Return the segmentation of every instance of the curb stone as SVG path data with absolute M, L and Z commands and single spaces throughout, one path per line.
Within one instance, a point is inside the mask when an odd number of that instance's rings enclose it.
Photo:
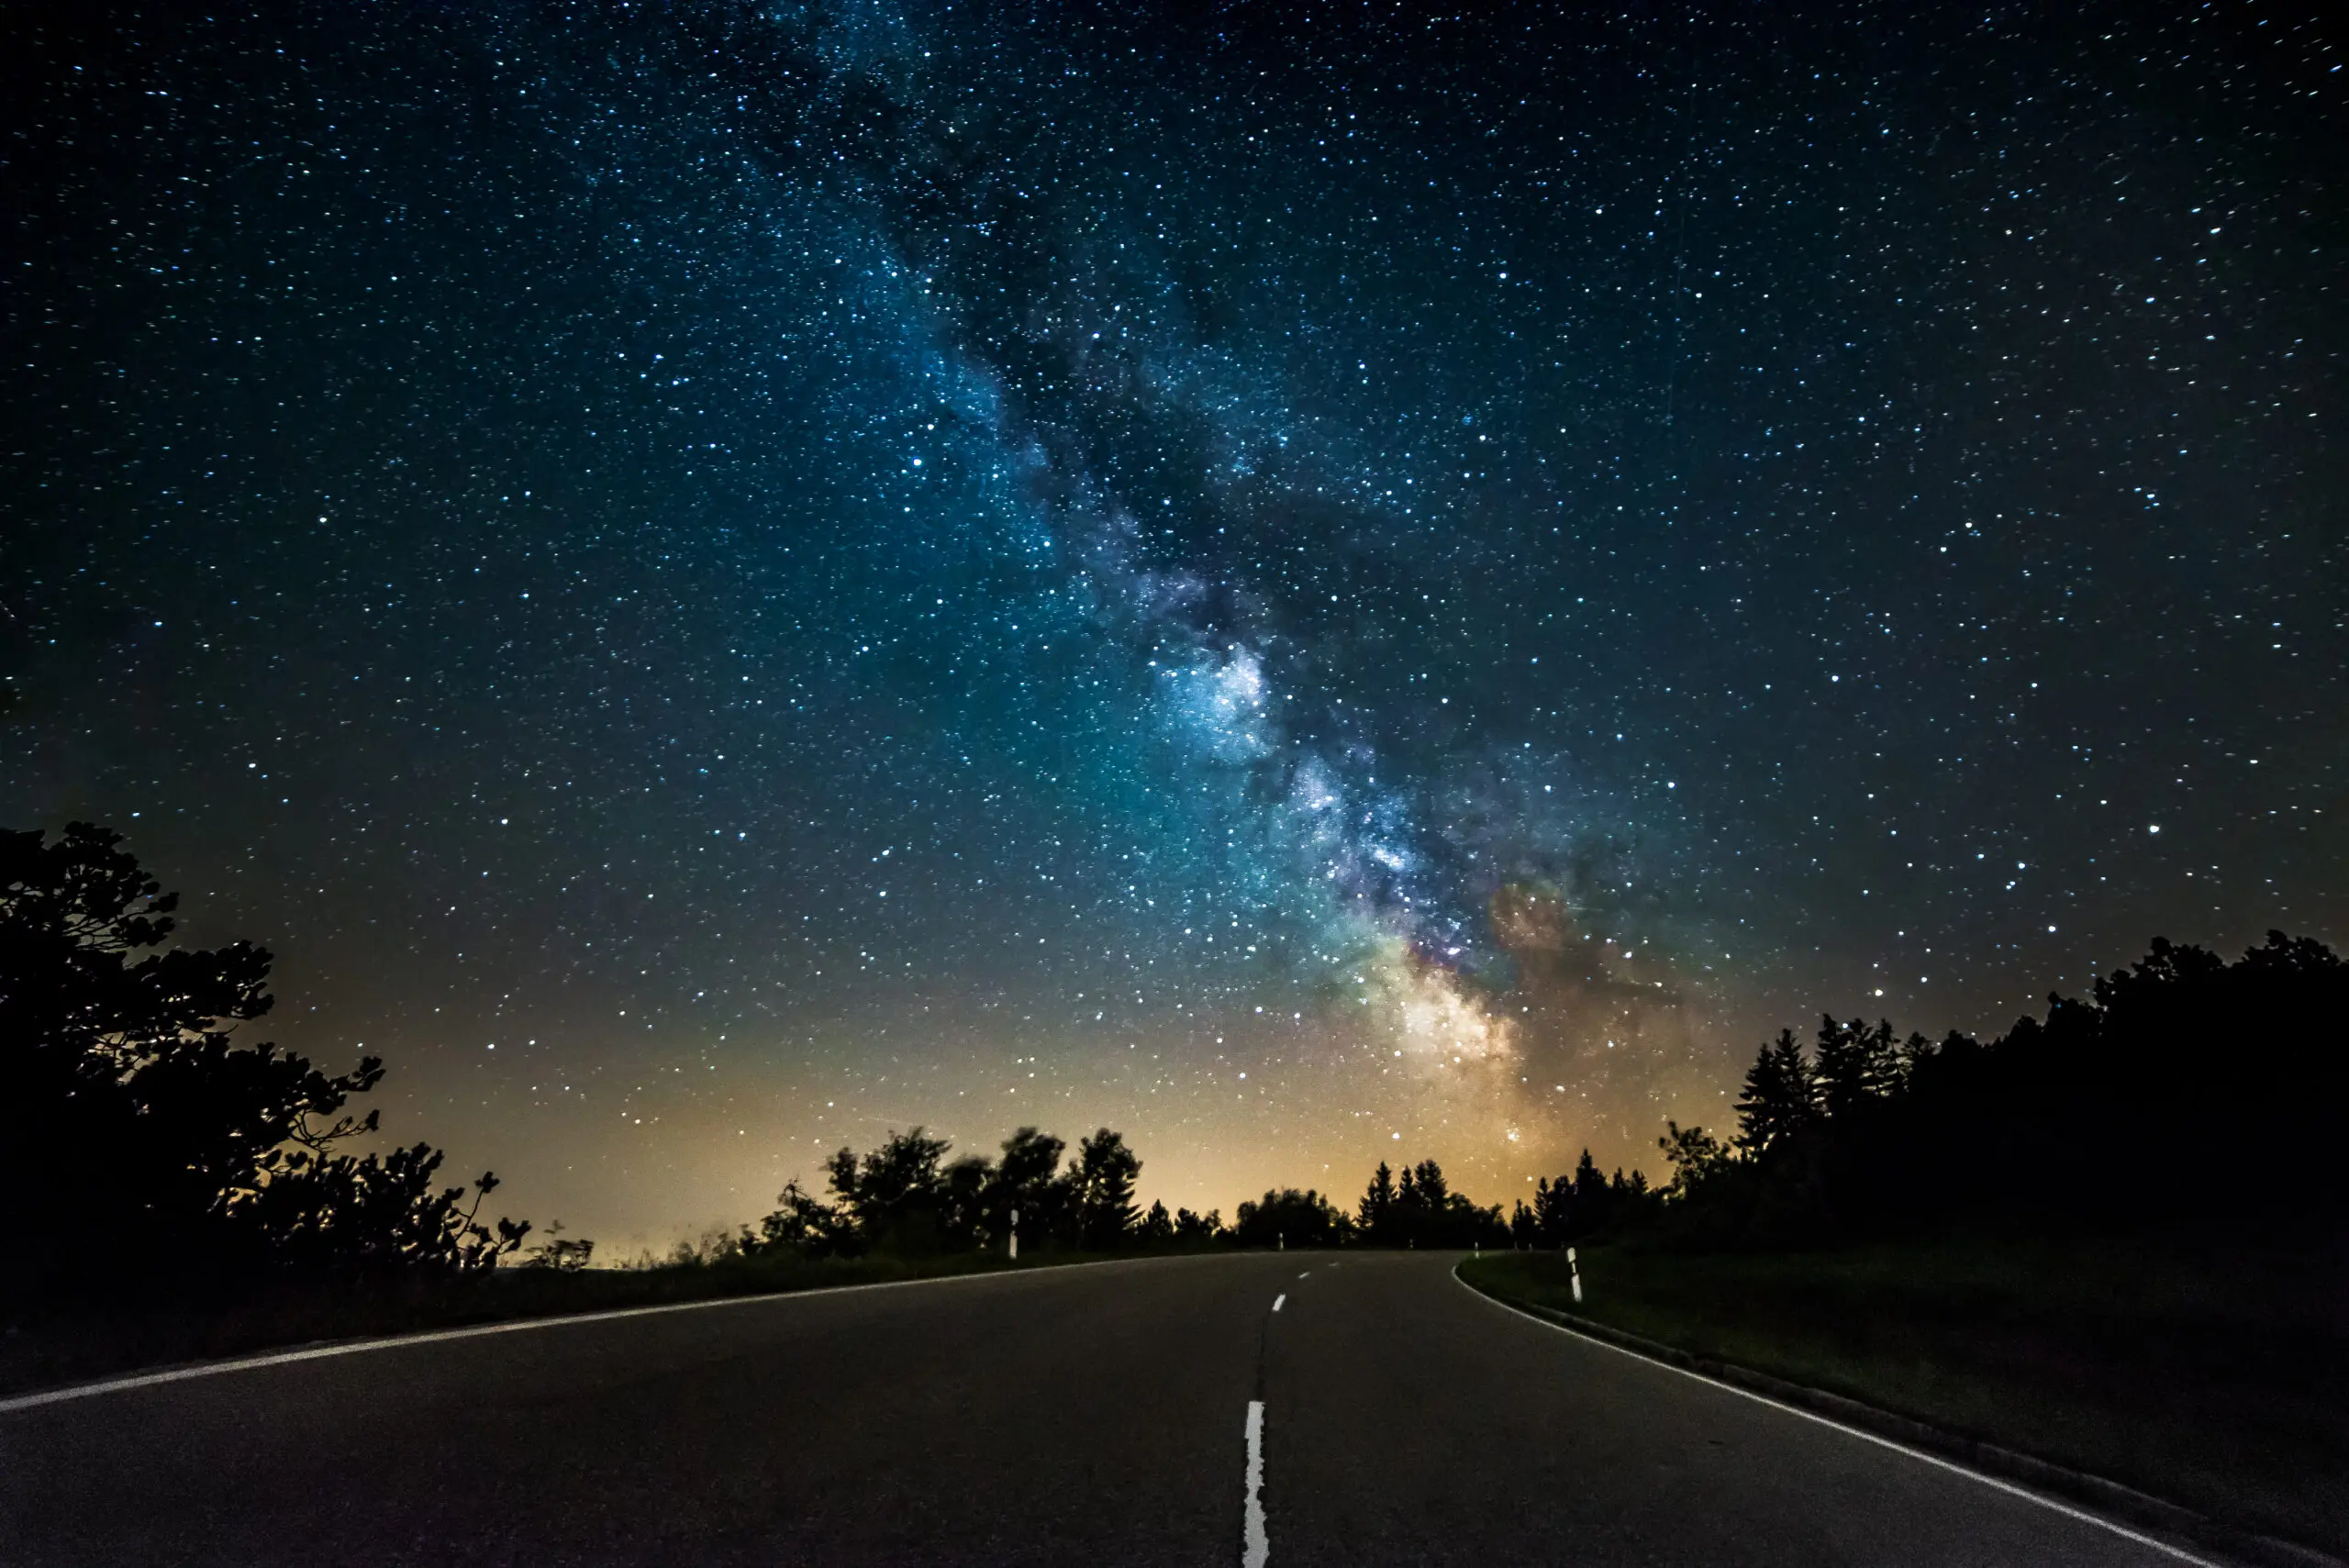
M 1637 1354 L 1798 1407 L 1913 1447 L 1963 1462 L 1971 1467 L 2093 1506 L 2115 1517 L 2205 1544 L 2268 1568 L 2349 1568 L 2338 1558 L 2298 1543 L 2235 1529 L 2199 1513 L 2115 1482 L 1982 1440 L 1967 1438 L 1844 1396 L 1681 1350 L 1580 1316 L 1481 1291 L 1513 1307 Z

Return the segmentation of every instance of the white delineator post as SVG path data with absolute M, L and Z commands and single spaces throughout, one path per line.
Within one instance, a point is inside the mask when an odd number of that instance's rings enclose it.
M 1575 1249 L 1570 1246 L 1566 1251 L 1566 1256 L 1569 1262 L 1573 1300 L 1578 1305 L 1583 1302 L 1583 1289 L 1579 1275 Z
M 1019 1221 L 1019 1212 L 1015 1207 L 1009 1213 L 1010 1229 L 1008 1247 L 1008 1258 L 1016 1262 L 1019 1252 L 1018 1225 Z

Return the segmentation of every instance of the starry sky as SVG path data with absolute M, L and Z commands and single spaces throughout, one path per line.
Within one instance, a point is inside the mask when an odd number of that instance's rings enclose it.
M 1824 1009 L 1986 1031 L 2165 936 L 2235 949 L 2271 927 L 2349 939 L 2349 463 L 2343 451 L 2344 53 L 2313 5 L 1412 6 L 1396 5 L 573 4 L 374 3 L 15 7 L 0 25 L 0 822 L 105 821 L 185 897 L 191 940 L 261 939 L 281 956 L 273 1037 L 330 1062 L 383 1053 L 388 1129 L 505 1174 L 512 1209 L 622 1245 L 751 1216 L 831 1149 L 918 1123 L 975 1148 L 1019 1125 L 1122 1128 L 1144 1158 L 1143 1196 L 1223 1208 L 1276 1181 L 1354 1191 L 1377 1158 L 1436 1156 L 1486 1202 L 1594 1153 L 1651 1167 L 1664 1117 L 1720 1125 L 1755 1043 Z

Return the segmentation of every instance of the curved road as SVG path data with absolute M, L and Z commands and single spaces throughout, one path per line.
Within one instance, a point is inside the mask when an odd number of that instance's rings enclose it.
M 0 1401 L 0 1563 L 762 1564 L 891 1562 L 1784 1564 L 2171 1564 L 2194 1559 L 1871 1440 L 1553 1329 L 1485 1300 L 1451 1277 L 1449 1256 L 1299 1252 L 1139 1261 L 544 1323 L 239 1370 L 36 1405 Z

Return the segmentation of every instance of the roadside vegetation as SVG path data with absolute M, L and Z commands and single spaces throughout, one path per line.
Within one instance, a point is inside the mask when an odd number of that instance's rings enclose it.
M 2320 942 L 2274 934 L 2232 964 L 2203 950 L 2156 940 L 2145 958 L 1991 1040 L 1898 1038 L 1887 1021 L 1824 1018 L 1808 1049 L 1788 1030 L 1761 1049 L 1745 1078 L 1732 1133 L 1670 1124 L 1659 1144 L 1672 1180 L 1598 1213 L 1576 1202 L 1577 1179 L 1561 1177 L 1516 1215 L 1517 1251 L 1470 1263 L 1466 1276 L 1493 1294 L 1603 1322 L 1676 1348 L 1844 1395 L 1952 1430 L 2117 1480 L 2256 1531 L 2349 1550 L 2349 968 Z M 1574 1303 L 1568 1244 L 1577 1243 L 1586 1298 Z
M 918 1126 L 824 1161 L 822 1191 L 790 1183 L 762 1219 L 623 1261 L 598 1252 L 595 1239 L 484 1211 L 499 1179 L 446 1182 L 444 1152 L 427 1142 L 388 1143 L 377 1111 L 356 1108 L 386 1073 L 374 1056 L 336 1072 L 249 1035 L 273 1010 L 270 953 L 245 941 L 208 950 L 174 945 L 176 897 L 142 869 L 117 833 L 77 822 L 58 835 L 0 830 L 0 1392 L 323 1340 L 371 1337 L 513 1318 L 1208 1249 L 1381 1244 L 1435 1247 L 1496 1244 L 1501 1216 L 1453 1194 L 1431 1160 L 1383 1183 L 1354 1216 L 1317 1192 L 1279 1188 L 1223 1215 L 1136 1202 L 1141 1162 L 1119 1131 L 1104 1127 L 1069 1144 L 1034 1127 L 1019 1128 L 991 1154 L 959 1153 Z
M 2157 940 L 2144 959 L 1988 1040 L 1898 1035 L 1888 1021 L 1824 1018 L 1809 1043 L 1782 1031 L 1746 1073 L 1733 1129 L 1665 1125 L 1660 1188 L 1637 1171 L 1601 1173 L 1589 1154 L 1504 1211 L 1457 1193 L 1435 1160 L 1376 1168 L 1352 1206 L 1314 1189 L 1276 1188 L 1223 1216 L 1138 1202 L 1141 1159 L 1112 1128 L 1067 1141 L 1025 1126 L 987 1152 L 959 1151 L 918 1126 L 824 1161 L 820 1191 L 792 1182 L 763 1218 L 618 1264 L 589 1239 L 491 1212 L 495 1175 L 451 1183 L 431 1144 L 392 1142 L 364 1100 L 386 1070 L 374 1057 L 337 1072 L 248 1037 L 271 1009 L 269 953 L 243 942 L 206 951 L 173 945 L 174 902 L 108 831 L 77 823 L 57 836 L 0 831 L 0 1391 L 294 1343 L 500 1319 L 1223 1247 L 1482 1249 L 1468 1273 L 1483 1289 L 1797 1381 L 2143 1488 L 2243 1526 L 2349 1551 L 2349 966 L 2317 941 L 2275 933 L 2235 962 Z M 1586 1300 L 1573 1304 L 1567 1246 L 1578 1248 Z
M 57 836 L 0 830 L 0 1390 L 317 1340 L 369 1336 L 514 1318 L 1007 1268 L 1015 1211 L 1024 1266 L 1231 1243 L 1220 1217 L 1135 1205 L 1141 1162 L 1117 1130 L 1102 1128 L 1076 1144 L 1023 1127 L 992 1158 L 960 1156 L 917 1127 L 861 1156 L 845 1148 L 827 1161 L 825 1196 L 789 1185 L 763 1220 L 609 1267 L 592 1240 L 484 1211 L 498 1178 L 444 1182 L 444 1152 L 425 1142 L 385 1145 L 378 1111 L 355 1109 L 386 1071 L 373 1056 L 337 1073 L 245 1034 L 272 1010 L 269 952 L 243 941 L 207 951 L 173 945 L 176 903 L 107 830 L 75 823 Z
M 2339 1261 L 2212 1242 L 2191 1251 L 2126 1237 L 2065 1239 L 1951 1235 L 1801 1248 L 1687 1249 L 1633 1239 L 1577 1248 L 1584 1298 L 1575 1304 L 1563 1252 L 1506 1252 L 1464 1263 L 1463 1275 L 1486 1293 L 1601 1323 L 1697 1355 L 1783 1378 L 2134 1487 L 2238 1527 L 2343 1551 L 2349 1540 L 2349 1403 L 2342 1399 L 2343 1307 L 2349 1278 Z

